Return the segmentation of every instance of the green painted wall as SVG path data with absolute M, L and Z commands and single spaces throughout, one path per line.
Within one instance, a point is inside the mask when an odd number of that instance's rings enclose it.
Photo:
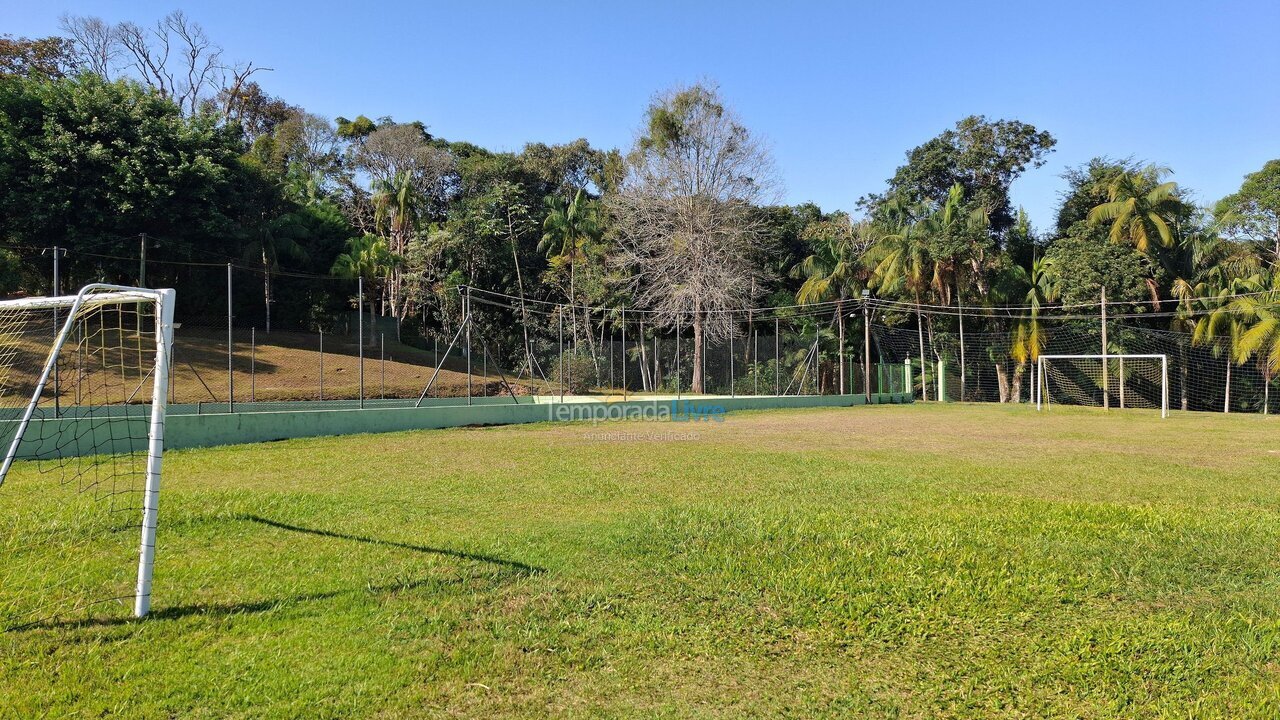
M 600 417 L 604 421 L 638 416 L 661 417 L 659 413 L 711 411 L 713 416 L 723 412 L 758 409 L 855 406 L 867 403 L 863 395 L 835 396 L 763 396 L 741 397 L 705 396 L 604 402 L 594 398 L 567 398 L 563 404 L 551 398 L 524 398 L 516 405 L 508 398 L 477 398 L 470 407 L 461 399 L 443 399 L 417 409 L 410 406 L 387 407 L 368 402 L 364 410 L 357 407 L 334 407 L 329 403 L 309 402 L 238 405 L 236 413 L 213 412 L 215 406 L 171 406 L 166 419 L 165 447 L 175 449 L 261 442 L 306 437 L 484 425 L 499 425 Z M 146 418 L 76 420 L 76 418 L 34 420 L 19 450 L 19 457 L 84 454 L 101 447 L 101 438 L 114 438 L 112 445 L 118 451 L 145 448 Z M 872 394 L 871 404 L 905 403 L 913 401 L 907 394 Z M 82 433 L 86 421 L 102 427 L 95 442 L 92 433 Z M 6 420 L 7 434 L 11 434 L 17 420 Z M 80 441 L 66 441 L 73 435 L 80 435 Z M 74 434 L 68 425 L 79 422 Z

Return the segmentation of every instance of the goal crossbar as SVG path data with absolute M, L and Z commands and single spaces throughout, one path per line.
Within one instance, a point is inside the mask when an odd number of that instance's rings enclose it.
M 1045 361 L 1060 360 L 1101 360 L 1103 365 L 1103 382 L 1102 389 L 1104 394 L 1110 391 L 1107 369 L 1107 363 L 1112 360 L 1118 360 L 1122 362 L 1127 359 L 1142 360 L 1140 359 L 1159 360 L 1161 364 L 1161 394 L 1160 401 L 1162 418 L 1167 418 L 1169 413 L 1168 370 L 1168 356 L 1164 354 L 1100 354 L 1046 354 L 1037 356 L 1036 365 L 1037 377 L 1033 386 L 1037 411 L 1049 406 L 1049 398 L 1044 395 L 1044 389 L 1047 384 L 1047 377 L 1045 373 Z

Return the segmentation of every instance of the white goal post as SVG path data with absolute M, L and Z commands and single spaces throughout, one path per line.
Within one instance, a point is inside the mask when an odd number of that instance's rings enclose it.
M 1044 393 L 1049 387 L 1054 361 L 1063 361 L 1077 363 L 1093 361 L 1098 369 L 1097 377 L 1091 378 L 1101 392 L 1104 404 L 1108 404 L 1112 389 L 1111 366 L 1113 362 L 1118 364 L 1114 386 L 1118 389 L 1118 407 L 1124 410 L 1127 397 L 1132 397 L 1125 389 L 1126 378 L 1125 361 L 1159 361 L 1158 379 L 1159 387 L 1158 402 L 1162 419 L 1169 416 L 1169 389 L 1168 356 L 1164 354 L 1078 354 L 1074 355 L 1038 355 L 1035 368 L 1036 372 L 1033 389 L 1037 411 L 1050 407 L 1052 393 Z
M 132 615 L 144 617 L 150 609 L 166 407 L 171 371 L 175 291 L 91 283 L 72 296 L 22 298 L 0 302 L 0 395 L 9 396 L 11 416 L 4 423 L 12 432 L 0 470 L 0 490 L 18 459 L 35 459 L 36 465 L 17 479 L 19 497 L 44 498 L 45 492 L 22 495 L 39 477 L 56 471 L 58 487 L 108 500 L 120 524 L 140 530 L 136 578 L 120 578 L 130 586 L 117 589 L 109 600 L 132 599 Z M 37 579 L 56 586 L 60 580 L 55 571 L 41 568 L 23 575 L 18 568 L 11 577 Z M 60 611 L 56 592 L 31 601 L 42 612 Z M 105 591 L 80 588 L 85 605 L 104 601 Z M 51 555 L 30 560 L 33 565 L 48 562 Z M 31 393 L 23 406 L 16 405 L 29 389 Z M 127 504 L 116 497 L 132 496 Z

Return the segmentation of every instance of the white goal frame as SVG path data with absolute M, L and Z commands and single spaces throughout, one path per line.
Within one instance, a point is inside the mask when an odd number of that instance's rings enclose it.
M 1065 354 L 1055 355 L 1038 355 L 1036 362 L 1036 379 L 1033 386 L 1037 411 L 1050 407 L 1049 402 L 1043 391 L 1046 383 L 1045 360 L 1061 360 L 1094 359 L 1103 360 L 1103 384 L 1102 388 L 1104 395 L 1109 392 L 1109 375 L 1107 371 L 1107 361 L 1117 359 L 1122 362 L 1126 359 L 1157 359 L 1161 361 L 1161 418 L 1169 417 L 1169 387 L 1168 356 L 1164 354 L 1079 354 L 1069 355 Z M 1123 410 L 1123 384 L 1121 384 L 1121 407 Z
M 155 365 L 151 370 L 153 385 L 149 423 L 139 558 L 134 611 L 135 617 L 143 617 L 149 612 L 156 541 L 157 519 L 171 355 L 173 340 L 173 322 L 176 293 L 173 289 L 152 289 L 91 283 L 72 296 L 34 297 L 0 302 L 0 309 L 69 309 L 45 361 L 38 381 L 26 406 L 0 468 L 0 486 L 4 482 L 43 394 L 56 367 L 58 358 L 83 310 L 110 305 L 155 303 Z

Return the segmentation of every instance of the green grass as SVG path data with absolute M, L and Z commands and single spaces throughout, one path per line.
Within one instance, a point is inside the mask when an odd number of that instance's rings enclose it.
M 720 424 L 541 425 L 317 439 L 166 454 L 154 617 L 142 622 L 108 620 L 41 626 L 0 635 L 0 717 L 659 717 L 823 716 L 882 717 L 1276 717 L 1280 708 L 1280 424 L 1266 417 L 1180 414 L 1164 422 L 1150 413 L 1056 409 L 1042 416 L 1024 407 L 919 405 L 731 414 Z M 26 464 L 0 490 L 0 530 L 8 530 L 45 477 Z M 622 438 L 621 432 L 694 434 L 683 438 Z

